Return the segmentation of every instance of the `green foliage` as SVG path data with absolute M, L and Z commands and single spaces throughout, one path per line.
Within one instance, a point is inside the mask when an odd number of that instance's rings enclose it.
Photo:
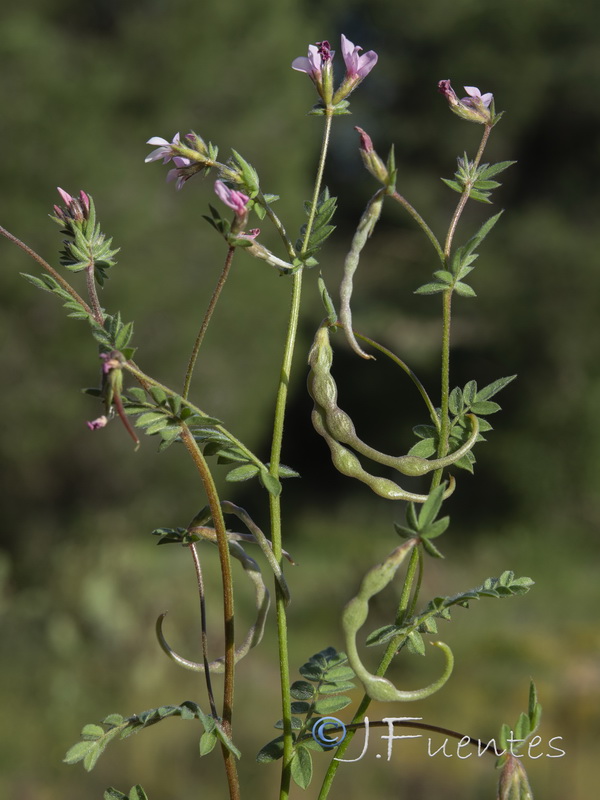
M 331 197 L 326 187 L 319 196 L 308 240 L 305 245 L 305 239 L 308 226 L 308 222 L 301 226 L 299 237 L 295 245 L 298 256 L 298 263 L 306 267 L 314 267 L 318 262 L 313 258 L 336 228 L 334 225 L 329 224 L 336 211 L 337 203 L 337 197 Z M 313 211 L 312 202 L 305 202 L 304 207 L 305 213 L 310 218 Z
M 338 652 L 331 646 L 310 657 L 298 670 L 304 679 L 296 681 L 289 687 L 293 699 L 291 720 L 294 744 L 291 770 L 294 781 L 302 788 L 307 788 L 312 778 L 312 757 L 309 750 L 325 751 L 332 746 L 315 740 L 310 732 L 319 718 L 339 712 L 351 702 L 349 697 L 341 693 L 355 688 L 353 680 L 355 673 L 349 665 L 346 653 Z M 257 762 L 268 763 L 283 757 L 283 737 L 280 736 L 266 744 L 257 755 Z M 274 724 L 279 729 L 283 729 L 283 719 Z
M 20 273 L 25 279 L 37 288 L 56 294 L 63 302 L 63 307 L 69 311 L 68 316 L 77 319 L 90 319 L 89 311 L 84 308 L 75 298 L 60 285 L 56 279 L 46 273 L 39 276 L 35 276 L 25 273 Z
M 99 285 L 103 286 L 108 276 L 106 271 L 116 264 L 115 257 L 120 248 L 112 249 L 112 238 L 107 239 L 96 220 L 95 206 L 92 198 L 88 196 L 89 204 L 89 214 L 80 220 L 67 220 L 66 226 L 64 218 L 53 215 L 52 219 L 62 227 L 62 232 L 68 235 L 70 240 L 65 240 L 60 256 L 60 264 L 73 272 L 78 272 L 93 267 L 95 279 Z
M 230 166 L 237 175 L 238 185 L 252 200 L 256 197 L 260 191 L 260 183 L 258 174 L 254 167 L 247 162 L 238 152 L 232 149 L 233 158 L 230 162 Z
M 415 503 L 408 503 L 406 515 L 407 519 L 407 526 L 403 526 L 393 523 L 397 533 L 404 538 L 409 539 L 415 537 L 419 539 L 427 553 L 434 557 L 443 558 L 441 552 L 429 541 L 443 534 L 449 526 L 450 520 L 448 516 L 436 520 L 442 505 L 446 486 L 442 484 L 432 491 L 426 501 L 421 507 L 417 515 Z
M 538 729 L 541 721 L 542 709 L 537 697 L 537 693 L 534 682 L 530 681 L 528 711 L 521 713 L 515 725 L 511 726 L 505 723 L 501 726 L 499 738 L 499 746 L 506 751 L 497 761 L 497 767 L 502 767 L 510 755 L 517 757 L 521 756 L 526 750 L 527 745 Z
M 281 485 L 278 479 L 269 473 L 269 467 L 261 462 L 230 434 L 223 427 L 218 419 L 204 414 L 191 404 L 175 393 L 167 394 L 161 386 L 151 386 L 148 390 L 150 399 L 144 389 L 136 387 L 130 389 L 123 402 L 125 413 L 129 415 L 138 415 L 134 425 L 143 429 L 147 435 L 160 435 L 161 439 L 158 449 L 160 453 L 180 439 L 182 425 L 188 427 L 197 443 L 202 446 L 205 456 L 216 456 L 218 464 L 237 464 L 226 479 L 236 482 L 250 479 L 256 476 L 269 493 L 276 495 L 281 492 Z M 288 466 L 281 465 L 278 473 L 281 478 L 294 477 L 298 474 Z
M 104 800 L 148 800 L 147 796 L 142 787 L 139 784 L 132 787 L 128 795 L 125 794 L 111 787 L 104 792 Z
M 476 293 L 469 284 L 465 283 L 463 279 L 469 275 L 478 256 L 475 250 L 495 225 L 503 212 L 499 212 L 484 223 L 473 237 L 463 246 L 458 248 L 450 258 L 449 269 L 439 270 L 433 273 L 435 281 L 424 285 L 418 288 L 414 293 L 427 295 L 449 291 L 455 292 L 464 297 L 475 297 Z
M 107 351 L 115 350 L 120 352 L 125 359 L 131 359 L 136 349 L 128 346 L 133 335 L 134 322 L 122 323 L 120 312 L 118 312 L 114 315 L 106 315 L 102 325 L 98 324 L 95 320 L 91 320 L 92 330 L 92 334 L 95 340 L 100 344 L 101 348 Z
M 469 381 L 462 390 L 458 387 L 452 390 L 449 400 L 449 410 L 453 417 L 450 424 L 449 446 L 451 451 L 455 450 L 468 439 L 470 426 L 467 415 L 471 414 L 477 417 L 480 434 L 477 441 L 487 441 L 481 433 L 493 430 L 492 426 L 484 417 L 497 412 L 502 408 L 490 399 L 514 380 L 516 375 L 497 379 L 478 391 L 476 380 Z M 409 454 L 425 458 L 429 457 L 436 453 L 439 445 L 439 429 L 432 425 L 418 425 L 413 428 L 413 432 L 421 440 L 410 449 Z M 453 465 L 472 473 L 476 459 L 471 449 L 457 461 Z
M 483 203 L 490 203 L 489 197 L 492 190 L 502 185 L 498 182 L 490 179 L 517 162 L 514 161 L 505 161 L 491 165 L 485 164 L 476 165 L 470 161 L 466 153 L 458 159 L 458 169 L 455 175 L 455 180 L 441 178 L 443 182 L 453 190 L 461 194 L 468 192 L 468 197 Z
M 135 426 L 144 430 L 147 435 L 160 435 L 161 441 L 159 448 L 160 453 L 180 438 L 182 423 L 194 429 L 196 436 L 203 437 L 207 441 L 229 442 L 228 438 L 215 427 L 220 422 L 215 418 L 197 413 L 184 403 L 180 396 L 168 395 L 161 387 L 151 386 L 148 391 L 135 387 L 128 390 L 128 395 L 123 397 L 123 404 L 126 415 L 137 415 Z
M 422 634 L 438 634 L 436 619 L 451 620 L 451 607 L 469 608 L 470 601 L 486 597 L 501 599 L 513 596 L 520 596 L 526 594 L 534 583 L 529 577 L 516 577 L 512 571 L 505 571 L 497 578 L 488 578 L 478 587 L 452 596 L 436 597 L 429 601 L 424 610 L 401 625 L 388 625 L 373 631 L 367 638 L 367 645 L 371 646 L 384 644 L 396 637 L 402 637 L 408 645 L 410 641 L 409 650 L 423 655 Z M 395 525 L 397 531 L 399 526 Z
M 169 717 L 177 716 L 185 720 L 199 719 L 204 728 L 204 740 L 201 744 L 201 755 L 210 751 L 213 748 L 208 746 L 208 742 L 218 739 L 239 758 L 240 753 L 223 730 L 219 722 L 203 712 L 197 703 L 190 701 L 185 701 L 177 706 L 163 706 L 145 711 L 140 714 L 124 718 L 119 714 L 112 714 L 103 719 L 100 725 L 96 724 L 85 725 L 81 732 L 81 740 L 70 748 L 64 757 L 64 762 L 71 765 L 82 761 L 86 771 L 91 771 L 110 742 L 116 739 L 123 739 L 147 727 L 158 723 Z

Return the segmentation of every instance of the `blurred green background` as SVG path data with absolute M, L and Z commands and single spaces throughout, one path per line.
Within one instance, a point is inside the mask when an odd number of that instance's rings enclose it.
M 447 560 L 428 563 L 423 597 L 457 593 L 509 568 L 537 581 L 526 598 L 477 603 L 441 629 L 458 659 L 454 677 L 436 698 L 404 708 L 373 708 L 371 716 L 406 715 L 487 738 L 526 707 L 529 677 L 536 681 L 544 709 L 542 741 L 561 735 L 565 757 L 528 762 L 537 798 L 583 800 L 593 791 L 600 720 L 598 585 L 600 341 L 597 333 L 600 298 L 597 218 L 599 41 L 600 7 L 591 1 L 528 0 L 312 1 L 22 0 L 0 10 L 1 224 L 55 264 L 61 236 L 47 217 L 57 199 L 55 187 L 92 192 L 104 227 L 122 252 L 102 297 L 106 307 L 136 321 L 137 360 L 147 372 L 177 386 L 223 258 L 223 246 L 201 218 L 213 198 L 212 180 L 193 179 L 179 192 L 164 183 L 166 168 L 144 164 L 147 138 L 194 130 L 220 146 L 223 158 L 233 146 L 258 168 L 264 189 L 283 195 L 278 208 L 290 232 L 302 224 L 320 138 L 320 120 L 305 115 L 315 100 L 309 79 L 288 67 L 311 43 L 328 37 L 338 50 L 339 33 L 379 53 L 380 63 L 352 99 L 353 116 L 336 120 L 326 181 L 340 205 L 336 233 L 320 259 L 328 284 L 335 291 L 347 243 L 374 185 L 360 163 L 353 124 L 368 130 L 382 155 L 395 144 L 400 188 L 442 237 L 456 198 L 438 179 L 454 173 L 456 156 L 477 146 L 480 129 L 451 115 L 435 86 L 442 77 L 493 92 L 506 117 L 494 131 L 485 160 L 516 159 L 494 201 L 508 211 L 485 244 L 472 282 L 480 298 L 455 302 L 454 385 L 517 373 L 519 378 L 499 399 L 503 407 L 487 446 L 479 448 L 476 477 L 463 476 L 448 507 L 454 524 L 442 544 Z M 92 774 L 60 762 L 82 726 L 117 711 L 126 714 L 190 698 L 206 705 L 201 682 L 164 658 L 154 641 L 154 618 L 170 608 L 165 631 L 179 651 L 197 657 L 197 611 L 192 566 L 179 548 L 157 548 L 149 533 L 154 527 L 184 525 L 205 502 L 192 469 L 176 447 L 159 457 L 148 438 L 137 453 L 118 424 L 92 436 L 84 426 L 100 409 L 78 389 L 100 380 L 96 348 L 82 324 L 66 319 L 54 297 L 35 291 L 17 275 L 38 269 L 17 247 L 2 239 L 0 280 L 3 381 L 0 690 L 0 794 L 12 800 L 70 800 L 101 797 L 104 787 L 143 784 L 151 799 L 226 796 L 218 755 L 198 761 L 195 724 L 169 720 L 109 749 Z M 287 545 L 300 565 L 291 572 L 292 665 L 329 645 L 343 647 L 337 619 L 364 571 L 397 544 L 391 523 L 404 513 L 334 473 L 324 446 L 308 424 L 304 355 L 321 315 L 314 272 L 307 276 L 302 337 L 294 370 L 284 461 L 300 470 L 303 480 L 286 483 Z M 195 378 L 195 398 L 265 458 L 291 283 L 241 253 L 210 331 Z M 429 245 L 397 208 L 387 208 L 356 280 L 355 324 L 406 358 L 435 394 L 438 378 L 439 302 L 411 294 L 432 270 Z M 398 745 L 390 762 L 370 757 L 342 769 L 332 797 L 493 798 L 495 770 L 477 759 L 429 758 L 422 742 Z M 341 396 L 369 442 L 401 453 L 412 445 L 411 426 L 426 419 L 408 382 L 384 362 L 358 363 L 340 348 L 335 353 Z M 236 741 L 245 754 L 239 766 L 247 796 L 275 797 L 276 768 L 254 764 L 254 753 L 275 734 L 271 724 L 278 718 L 275 640 L 272 631 L 239 669 Z M 403 686 L 420 686 L 440 669 L 435 652 L 430 658 L 402 657 L 394 674 Z M 219 646 L 219 578 L 215 553 L 205 550 L 215 651 Z M 265 496 L 229 486 L 226 493 L 265 522 Z M 467 212 L 458 235 L 464 241 L 491 212 L 480 205 Z M 250 597 L 244 586 L 238 606 L 244 621 Z M 390 621 L 377 604 L 372 626 Z M 261 241 L 277 244 L 264 223 Z

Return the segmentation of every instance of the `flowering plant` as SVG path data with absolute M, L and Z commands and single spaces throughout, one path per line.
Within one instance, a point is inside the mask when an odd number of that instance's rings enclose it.
M 480 248 L 501 216 L 495 213 L 463 244 L 454 243 L 463 212 L 469 200 L 488 203 L 499 174 L 514 162 L 482 163 L 489 135 L 499 120 L 492 95 L 466 86 L 467 96 L 460 101 L 447 79 L 438 84 L 454 113 L 483 127 L 481 141 L 474 157 L 461 156 L 455 176 L 443 182 L 459 196 L 442 240 L 398 189 L 398 171 L 393 147 L 386 159 L 379 156 L 368 133 L 358 126 L 360 156 L 377 185 L 362 214 L 348 248 L 337 303 L 330 292 L 331 279 L 325 263 L 316 271 L 325 243 L 333 233 L 336 200 L 322 184 L 333 118 L 350 113 L 348 97 L 367 78 L 379 59 L 374 51 L 365 52 L 342 35 L 340 45 L 346 73 L 338 87 L 334 87 L 333 50 L 326 40 L 311 46 L 291 67 L 309 76 L 320 98 L 310 113 L 323 117 L 324 131 L 312 196 L 305 206 L 307 218 L 294 242 L 276 211 L 277 196 L 263 191 L 257 170 L 235 150 L 227 161 L 218 161 L 218 148 L 191 131 L 185 138 L 152 136 L 146 162 L 173 163 L 166 176 L 180 191 L 195 174 L 217 173 L 213 192 L 228 210 L 226 218 L 211 204 L 205 218 L 225 242 L 223 266 L 192 347 L 181 392 L 142 371 L 133 345 L 133 324 L 102 307 L 99 294 L 118 253 L 101 230 L 92 197 L 82 189 L 76 197 L 59 188 L 63 206 L 55 205 L 53 218 L 67 237 L 59 262 L 68 272 L 85 272 L 87 300 L 62 274 L 5 230 L 0 231 L 36 259 L 44 273 L 25 276 L 33 285 L 58 296 L 71 316 L 86 322 L 98 347 L 101 386 L 88 392 L 102 403 L 102 414 L 86 424 L 96 434 L 117 419 L 138 447 L 138 430 L 155 439 L 161 452 L 177 443 L 183 447 L 202 484 L 206 504 L 185 526 L 156 528 L 158 543 L 184 546 L 194 566 L 201 609 L 201 660 L 192 661 L 175 652 L 166 639 L 162 614 L 155 625 L 159 647 L 175 663 L 202 676 L 206 699 L 159 707 L 129 716 L 112 714 L 83 728 L 80 740 L 68 750 L 64 761 L 92 769 L 109 743 L 173 716 L 201 723 L 200 754 L 203 758 L 216 749 L 221 753 L 229 798 L 241 797 L 234 706 L 235 675 L 243 660 L 261 641 L 269 619 L 270 596 L 263 570 L 273 574 L 282 718 L 273 725 L 281 733 L 257 746 L 259 764 L 279 762 L 279 798 L 288 798 L 292 782 L 307 790 L 313 778 L 313 759 L 330 759 L 318 797 L 328 797 L 342 762 L 348 747 L 358 733 L 368 734 L 369 726 L 389 724 L 390 717 L 369 724 L 368 710 L 381 704 L 421 701 L 440 691 L 451 678 L 456 658 L 448 645 L 436 639 L 438 621 L 449 619 L 454 608 L 482 598 L 502 598 L 526 594 L 534 581 L 507 570 L 457 594 L 421 600 L 422 579 L 428 560 L 442 558 L 439 541 L 451 524 L 441 508 L 475 466 L 475 453 L 492 429 L 487 417 L 501 409 L 493 398 L 516 376 L 501 377 L 481 388 L 474 379 L 452 389 L 449 374 L 453 297 L 475 298 L 475 291 L 469 282 Z M 290 590 L 286 574 L 291 557 L 284 548 L 283 481 L 300 476 L 281 459 L 290 378 L 301 316 L 303 282 L 313 280 L 317 284 L 325 313 L 308 354 L 308 391 L 313 402 L 312 425 L 322 442 L 315 440 L 315 461 L 322 462 L 327 451 L 335 469 L 349 481 L 363 484 L 382 499 L 403 503 L 405 518 L 394 524 L 393 543 L 374 565 L 364 568 L 358 587 L 340 588 L 339 607 L 344 650 L 325 644 L 299 668 L 300 679 L 292 680 L 288 646 Z M 282 339 L 282 354 L 269 457 L 255 454 L 199 399 L 190 399 L 192 380 L 205 334 L 217 308 L 238 249 L 266 263 L 290 283 L 290 315 Z M 442 335 L 439 403 L 435 401 L 405 360 L 355 327 L 353 316 L 354 281 L 365 249 L 376 230 L 384 205 L 399 206 L 427 238 L 437 267 L 415 293 L 441 299 Z M 402 456 L 381 452 L 361 439 L 351 416 L 338 405 L 338 388 L 333 373 L 333 342 L 342 339 L 358 358 L 375 361 L 373 353 L 390 360 L 412 384 L 423 402 L 426 421 L 415 426 L 416 443 Z M 532 683 L 528 707 L 514 726 L 504 723 L 493 743 L 443 729 L 463 745 L 493 754 L 501 771 L 497 796 L 503 800 L 532 797 L 521 757 L 536 742 L 541 710 Z M 222 579 L 224 654 L 210 660 L 200 543 L 209 543 L 217 547 Z M 401 575 L 399 600 L 388 616 L 389 623 L 369 633 L 366 644 L 383 650 L 374 672 L 364 664 L 356 636 L 368 619 L 370 601 Z M 417 689 L 400 689 L 395 675 L 397 658 L 425 652 L 428 638 L 444 662 L 436 679 Z M 269 511 L 269 537 L 244 508 L 224 497 L 212 471 L 213 462 L 228 465 L 227 488 L 251 480 Z M 253 586 L 257 616 L 243 639 L 236 634 L 233 560 L 237 560 Z M 259 241 L 260 228 L 248 227 L 252 215 L 273 226 L 281 241 L 278 255 Z M 442 730 L 417 718 L 394 717 L 397 724 L 427 731 Z M 361 695 L 348 723 L 335 716 L 353 702 L 349 694 L 357 689 Z M 128 795 L 112 787 L 105 792 L 105 800 L 120 800 Z M 139 783 L 129 793 L 130 800 L 146 797 Z M 241 533 L 231 530 L 226 521 L 232 517 L 246 529 Z M 247 545 L 258 545 L 260 563 L 246 552 Z M 212 677 L 224 677 L 220 701 Z M 406 489 L 404 478 L 420 480 Z M 388 475 L 399 472 L 402 485 Z

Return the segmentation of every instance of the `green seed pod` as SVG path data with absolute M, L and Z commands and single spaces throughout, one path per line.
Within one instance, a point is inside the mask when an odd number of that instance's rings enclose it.
M 392 580 L 399 566 L 417 543 L 417 539 L 410 539 L 391 553 L 383 562 L 373 567 L 364 577 L 357 595 L 348 603 L 343 613 L 342 622 L 345 635 L 345 646 L 350 665 L 363 684 L 366 692 L 372 699 L 384 702 L 421 700 L 437 692 L 446 682 L 452 673 L 454 661 L 450 648 L 442 642 L 431 642 L 443 651 L 446 659 L 444 671 L 440 678 L 422 689 L 409 691 L 399 690 L 389 679 L 370 673 L 363 664 L 358 654 L 356 643 L 356 635 L 367 619 L 370 599 L 385 588 Z
M 356 477 L 371 486 L 374 491 L 382 496 L 398 499 L 397 492 L 401 491 L 405 500 L 407 493 L 391 481 L 373 476 L 363 470 L 357 458 L 351 458 L 348 450 L 340 445 L 348 445 L 361 455 L 385 466 L 391 467 L 402 474 L 415 477 L 449 466 L 464 456 L 474 445 L 479 435 L 479 425 L 476 415 L 466 414 L 471 424 L 471 432 L 468 439 L 456 451 L 441 458 L 429 459 L 411 455 L 397 456 L 388 455 L 371 447 L 361 440 L 349 415 L 337 406 L 337 386 L 330 372 L 333 361 L 333 353 L 330 342 L 328 325 L 324 322 L 317 331 L 309 356 L 310 371 L 308 379 L 308 390 L 314 401 L 317 414 L 313 413 L 313 422 L 318 432 L 327 439 L 336 468 L 345 474 Z M 453 483 L 447 491 L 452 494 Z
M 406 491 L 389 479 L 372 475 L 363 468 L 357 456 L 338 442 L 330 435 L 324 422 L 322 409 L 315 407 L 312 413 L 312 421 L 316 431 L 324 438 L 330 449 L 332 461 L 337 470 L 343 474 L 357 479 L 369 486 L 376 494 L 386 499 L 408 501 L 418 503 L 425 503 L 429 496 Z M 454 478 L 450 477 L 449 485 L 444 494 L 445 499 L 453 493 L 455 486 Z
M 364 352 L 357 342 L 352 329 L 352 317 L 350 304 L 353 288 L 353 277 L 359 263 L 361 253 L 373 231 L 380 216 L 386 189 L 380 189 L 370 200 L 361 218 L 351 243 L 351 248 L 345 260 L 344 269 L 344 274 L 340 288 L 340 320 L 350 346 L 357 354 L 366 359 L 372 359 L 373 357 Z

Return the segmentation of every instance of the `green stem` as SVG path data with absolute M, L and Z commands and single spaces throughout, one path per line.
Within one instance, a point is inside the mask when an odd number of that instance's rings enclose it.
M 450 353 L 451 317 L 452 289 L 447 289 L 442 296 L 442 343 L 441 366 L 441 403 L 439 441 L 437 454 L 438 458 L 442 458 L 447 454 L 449 447 L 449 405 Z M 442 476 L 443 468 L 434 472 L 431 485 L 432 490 L 440 484 Z
M 275 406 L 270 464 L 270 472 L 274 477 L 278 477 L 283 437 L 283 431 L 291 368 L 297 335 L 301 298 L 303 270 L 299 269 L 293 276 L 291 307 Z M 280 800 L 286 800 L 289 796 L 291 777 L 291 761 L 293 753 L 293 739 L 292 735 L 290 679 L 287 626 L 286 599 L 278 583 L 276 581 L 276 606 L 283 728 L 283 750 L 280 792 Z M 306 250 L 314 222 L 323 176 L 331 129 L 332 117 L 331 112 L 325 115 L 325 126 L 310 212 L 305 232 L 301 254 Z M 281 503 L 280 498 L 269 493 L 271 532 L 274 557 L 281 563 L 282 551 Z
M 437 238 L 425 221 L 412 205 L 401 195 L 395 190 L 390 196 L 404 208 L 417 223 L 421 228 L 428 238 L 436 251 L 440 259 L 444 264 L 444 253 Z
M 420 565 L 420 559 L 419 548 L 415 547 L 412 551 L 396 615 L 396 624 L 400 624 L 406 616 L 410 606 L 414 607 L 421 579 L 421 572 L 420 567 L 416 591 L 411 604 L 410 597 L 415 576 Z M 349 746 L 357 729 L 360 728 L 372 699 L 365 693 L 350 723 L 347 727 L 347 735 L 343 741 L 336 750 L 336 758 L 342 758 Z M 399 635 L 390 641 L 375 673 L 378 676 L 384 676 L 404 637 Z M 336 760 L 332 759 L 329 765 L 318 796 L 318 800 L 323 800 L 327 797 L 336 774 L 341 762 Z
M 452 291 L 451 287 L 442 294 L 442 315 L 443 319 L 441 369 L 441 421 L 438 450 L 437 454 L 439 458 L 443 457 L 448 453 L 450 424 L 449 417 L 449 401 L 451 318 Z M 443 255 L 445 264 L 449 262 L 454 237 L 458 223 L 468 200 L 472 186 L 467 183 L 459 200 L 451 220 L 446 238 Z M 486 124 L 474 162 L 475 167 L 479 166 L 492 127 Z M 431 489 L 436 488 L 440 484 L 442 477 L 442 470 L 438 470 L 433 474 Z
M 221 273 L 204 316 L 202 323 L 195 340 L 188 364 L 181 396 L 184 400 L 188 397 L 192 378 L 195 365 L 200 348 L 220 295 L 229 275 L 235 247 L 229 246 L 224 265 Z
M 296 256 L 294 246 L 288 235 L 282 222 L 272 209 L 268 202 L 265 200 L 264 196 L 261 192 L 258 197 L 258 198 L 268 217 L 276 229 L 287 251 L 290 260 L 293 260 Z
M 218 493 L 211 473 L 203 454 L 188 427 L 184 423 L 181 427 L 181 438 L 199 473 L 207 497 L 216 534 L 222 576 L 225 650 L 224 680 L 222 721 L 223 727 L 228 736 L 232 738 L 232 720 L 234 689 L 235 644 L 234 631 L 234 607 L 233 586 L 230 557 L 225 522 Z M 235 755 L 222 744 L 222 750 L 229 789 L 230 800 L 240 800 L 240 790 Z
M 467 183 L 459 200 L 451 221 L 447 235 L 443 253 L 444 261 L 447 262 L 452 248 L 452 244 L 455 232 L 460 218 L 468 200 L 470 192 L 472 188 L 471 184 Z M 482 137 L 476 156 L 473 163 L 475 168 L 479 165 L 491 131 L 491 126 L 486 125 Z

